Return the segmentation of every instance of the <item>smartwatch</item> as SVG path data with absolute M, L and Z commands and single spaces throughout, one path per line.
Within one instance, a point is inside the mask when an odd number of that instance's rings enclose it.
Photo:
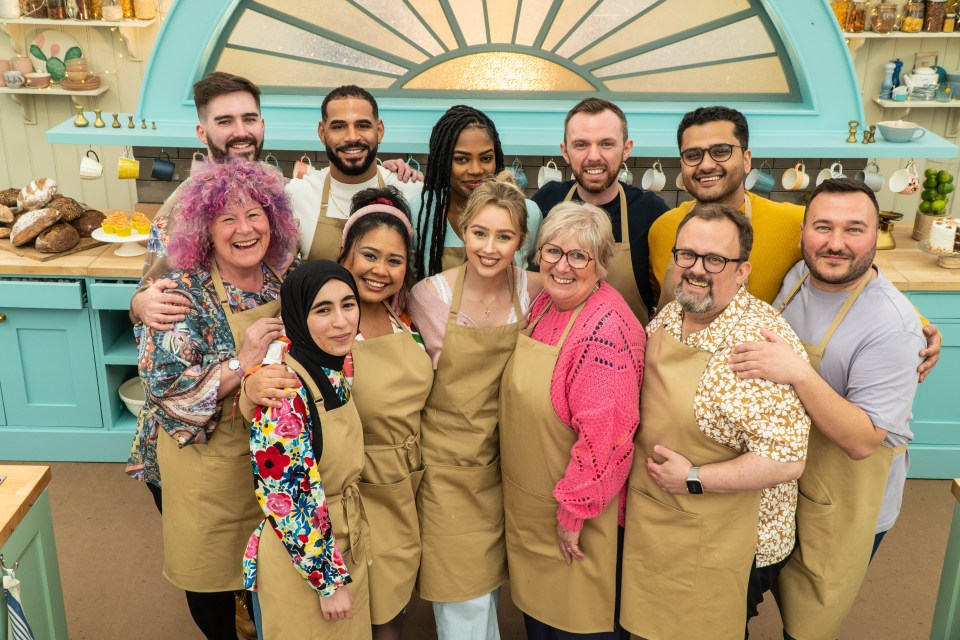
M 699 478 L 699 466 L 692 466 L 689 471 L 686 481 L 687 490 L 689 494 L 698 495 L 703 494 L 704 490 L 701 482 Z
M 228 369 L 233 372 L 242 380 L 244 375 L 242 370 L 240 361 L 236 358 L 233 358 L 228 361 Z

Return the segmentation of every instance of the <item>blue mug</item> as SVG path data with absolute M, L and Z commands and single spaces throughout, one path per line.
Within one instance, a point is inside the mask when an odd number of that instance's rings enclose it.
M 170 158 L 169 154 L 162 150 L 159 155 L 153 160 L 153 164 L 151 172 L 151 177 L 157 180 L 166 181 L 172 181 L 175 171 L 175 163 Z
M 510 170 L 513 174 L 516 185 L 522 190 L 526 189 L 528 185 L 528 179 L 521 162 L 519 158 L 518 158 L 513 161 Z

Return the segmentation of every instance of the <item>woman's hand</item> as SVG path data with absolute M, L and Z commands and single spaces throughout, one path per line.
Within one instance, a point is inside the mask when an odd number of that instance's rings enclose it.
M 279 318 L 261 318 L 248 327 L 244 333 L 243 346 L 237 354 L 237 358 L 240 362 L 244 371 L 260 363 L 263 359 L 271 342 L 283 335 L 283 324 Z
M 325 620 L 348 620 L 352 618 L 353 599 L 346 584 L 338 588 L 331 596 L 326 598 L 320 596 L 320 606 Z
M 292 398 L 296 396 L 296 391 L 286 391 L 287 387 L 294 390 L 300 386 L 298 377 L 282 364 L 274 364 L 259 369 L 247 377 L 243 385 L 244 395 L 254 404 L 268 407 L 279 408 L 281 404 L 278 399 L 283 398 Z
M 171 279 L 160 279 L 134 295 L 131 301 L 131 314 L 148 327 L 156 331 L 168 331 L 173 329 L 176 323 L 184 320 L 192 308 L 192 303 L 186 295 L 177 290 L 177 284 Z
M 557 541 L 562 555 L 567 565 L 571 564 L 574 559 L 579 562 L 583 562 L 585 557 L 579 546 L 579 538 L 580 532 L 568 531 L 558 521 L 557 526 Z

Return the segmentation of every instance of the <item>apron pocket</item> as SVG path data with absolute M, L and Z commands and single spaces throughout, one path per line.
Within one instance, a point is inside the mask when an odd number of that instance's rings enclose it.
M 558 563 L 565 564 L 557 543 L 556 535 L 558 502 L 553 498 L 541 496 L 527 491 L 504 475 L 503 482 L 506 539 L 508 552 L 536 555 Z M 585 555 L 591 552 L 587 549 L 583 549 Z
M 373 553 L 378 554 L 405 547 L 415 548 L 418 557 L 420 544 L 420 531 L 417 513 L 413 473 L 399 482 L 387 485 L 359 482 L 358 484 L 373 543 Z M 417 477 L 415 481 L 418 485 L 422 471 L 416 473 Z
M 234 535 L 249 536 L 262 517 L 256 498 L 250 456 L 221 456 L 205 455 L 200 458 L 199 519 L 203 528 L 208 533 L 229 532 Z M 249 530 L 237 531 L 237 529 L 248 525 L 252 520 L 253 524 Z
M 417 509 L 420 514 L 423 535 L 454 536 L 477 531 L 495 531 L 503 527 L 503 502 L 500 472 L 500 460 L 496 459 L 486 466 L 474 467 L 431 465 L 426 468 L 417 496 Z
M 815 581 L 822 582 L 828 569 L 832 540 L 838 531 L 836 507 L 831 504 L 819 504 L 799 492 L 796 520 L 797 524 L 797 540 L 798 550 L 793 557 Z
M 623 556 L 624 567 L 634 563 L 643 567 L 647 575 L 656 575 L 673 584 L 693 590 L 696 585 L 703 524 L 701 515 L 685 512 L 662 503 L 640 490 L 631 486 L 627 512 L 626 533 Z

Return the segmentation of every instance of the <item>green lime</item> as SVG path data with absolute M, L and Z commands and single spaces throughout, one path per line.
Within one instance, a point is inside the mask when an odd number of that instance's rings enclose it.
M 928 177 L 924 180 L 923 185 L 925 188 L 932 189 L 937 187 L 938 183 L 938 179 L 934 176 L 932 177 Z
M 955 190 L 955 185 L 951 183 L 940 183 L 937 187 L 937 193 L 944 195 L 951 193 Z
M 936 177 L 938 174 L 938 170 L 933 168 L 929 168 L 925 170 L 924 174 L 925 178 Z
M 941 214 L 945 211 L 946 207 L 946 200 L 939 200 L 931 203 L 931 213 L 936 214 Z
M 950 173 L 942 169 L 937 175 L 938 181 L 941 183 L 953 183 L 954 177 Z
M 931 202 L 927 201 L 921 201 L 919 205 L 919 211 L 922 213 L 927 214 L 931 213 L 933 207 Z
M 926 189 L 921 192 L 921 200 L 931 202 L 935 200 L 937 193 L 936 189 Z

